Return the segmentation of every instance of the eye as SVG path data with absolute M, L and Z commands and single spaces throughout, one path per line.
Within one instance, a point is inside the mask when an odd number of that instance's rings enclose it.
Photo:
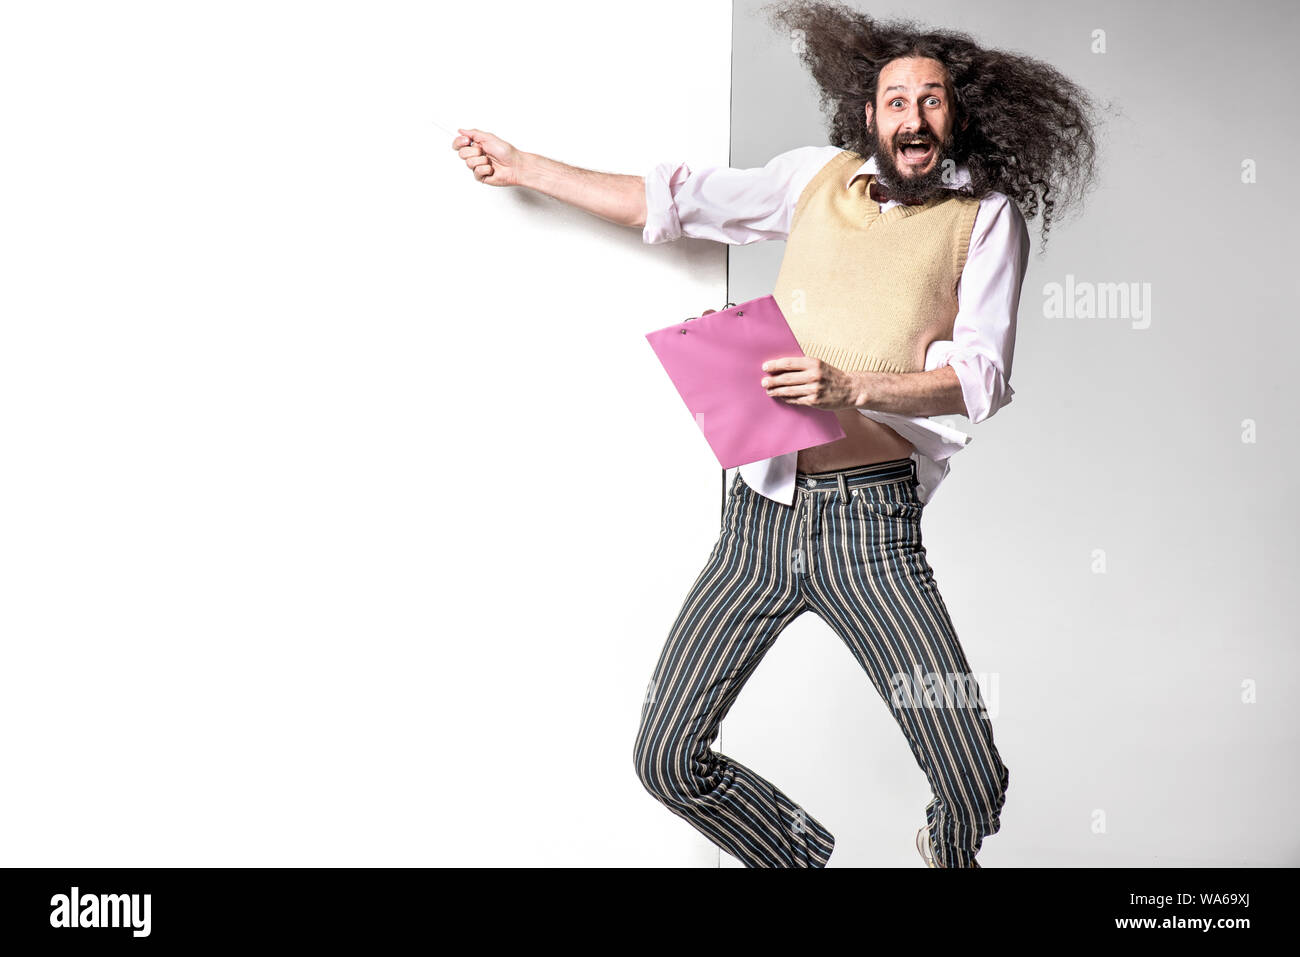
M 900 97 L 895 99 L 891 100 L 889 105 L 892 107 L 897 105 L 902 102 Z
M 927 102 L 935 106 L 939 106 L 939 100 L 937 96 L 932 96 L 927 98 Z

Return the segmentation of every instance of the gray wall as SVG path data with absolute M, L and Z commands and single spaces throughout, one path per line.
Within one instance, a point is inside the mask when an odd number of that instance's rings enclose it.
M 964 30 L 986 43 L 1043 58 L 1117 108 L 1102 131 L 1100 181 L 1081 216 L 1055 222 L 1045 256 L 1036 219 L 1030 222 L 1033 249 L 1020 309 L 1011 404 L 979 426 L 951 417 L 974 436 L 922 519 L 927 554 L 974 671 L 988 677 L 996 740 L 1011 777 L 1001 831 L 984 842 L 984 865 L 1279 865 L 1300 863 L 1300 830 L 1286 811 L 1297 803 L 1297 627 L 1289 596 L 1297 574 L 1293 373 L 1297 344 L 1293 165 L 1300 148 L 1294 122 L 1296 9 L 1292 3 L 1177 3 L 921 2 L 862 8 Z M 831 866 L 920 865 L 911 843 L 930 790 L 883 702 L 829 627 L 810 613 L 792 625 L 753 676 L 722 728 L 719 745 L 774 781 L 838 835 Z M 773 34 L 755 0 L 735 0 L 731 166 L 752 167 L 793 146 L 828 142 L 813 84 L 784 37 Z M 1150 319 L 1048 318 L 1044 289 L 1073 280 L 1149 284 Z M 770 293 L 784 244 L 731 247 L 729 301 Z M 1106 33 L 1106 53 L 1090 52 L 1096 29 Z M 1242 183 L 1242 163 L 1257 165 L 1257 183 Z

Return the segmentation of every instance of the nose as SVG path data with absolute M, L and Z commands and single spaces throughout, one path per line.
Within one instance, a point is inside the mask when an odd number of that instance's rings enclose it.
M 908 134 L 915 134 L 924 126 L 919 106 L 914 104 L 909 110 L 900 127 L 902 132 Z

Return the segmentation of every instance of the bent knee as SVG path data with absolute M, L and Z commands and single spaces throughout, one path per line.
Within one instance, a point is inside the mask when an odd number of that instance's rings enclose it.
M 699 781 L 692 772 L 691 762 L 683 749 L 656 739 L 646 739 L 639 735 L 634 750 L 634 762 L 637 775 L 644 788 L 662 802 L 685 806 L 698 801 L 702 793 Z

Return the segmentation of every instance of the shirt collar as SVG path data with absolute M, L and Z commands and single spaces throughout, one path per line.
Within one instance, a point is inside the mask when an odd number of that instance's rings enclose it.
M 870 174 L 878 176 L 878 170 L 875 156 L 873 155 L 864 162 L 849 178 L 846 184 L 847 189 L 859 175 Z M 942 184 L 948 188 L 957 188 L 967 184 L 970 180 L 969 170 L 965 164 L 957 166 L 954 178 L 955 182 Z M 887 185 L 882 179 L 882 184 Z

